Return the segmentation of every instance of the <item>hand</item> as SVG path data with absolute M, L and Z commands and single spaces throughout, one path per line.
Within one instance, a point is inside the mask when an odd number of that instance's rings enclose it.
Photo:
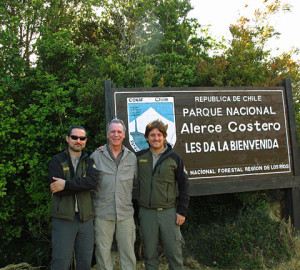
M 176 215 L 177 215 L 176 225 L 181 226 L 185 221 L 185 217 L 177 213 Z
M 104 146 L 101 146 L 95 149 L 98 150 L 98 151 L 103 149 Z
M 64 179 L 53 177 L 54 182 L 50 184 L 50 189 L 52 193 L 54 193 L 64 190 L 65 184 L 66 181 Z

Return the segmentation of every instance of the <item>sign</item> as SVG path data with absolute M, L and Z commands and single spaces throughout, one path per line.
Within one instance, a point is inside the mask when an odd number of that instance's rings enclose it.
M 153 120 L 159 119 L 168 125 L 168 135 L 167 140 L 180 155 L 184 161 L 190 181 L 196 182 L 229 179 L 237 179 L 251 177 L 267 177 L 271 175 L 292 175 L 292 167 L 285 97 L 284 87 L 263 89 L 219 89 L 215 90 L 209 89 L 180 89 L 171 91 L 167 89 L 147 90 L 138 90 L 118 91 L 114 92 L 113 98 L 114 116 L 123 120 L 127 125 L 127 132 L 125 145 L 135 152 L 148 147 L 144 134 L 146 125 Z

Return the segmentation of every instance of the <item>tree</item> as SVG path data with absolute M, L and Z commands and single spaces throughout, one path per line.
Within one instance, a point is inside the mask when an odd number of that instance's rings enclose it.
M 112 44 L 110 54 L 107 59 L 111 59 L 109 65 L 114 69 L 109 72 L 110 76 L 115 78 L 114 81 L 119 87 L 158 86 L 194 85 L 195 63 L 202 58 L 208 58 L 207 50 L 210 48 L 210 37 L 198 37 L 198 30 L 200 33 L 200 26 L 195 19 L 188 19 L 187 16 L 191 8 L 189 0 L 163 1 L 149 1 L 109 1 L 106 5 L 103 12 L 105 19 L 100 25 L 103 30 L 103 35 Z M 117 76 L 115 72 L 125 74 L 121 76 Z
M 271 57 L 271 51 L 266 49 L 267 42 L 279 35 L 272 26 L 269 25 L 268 20 L 269 16 L 276 15 L 281 9 L 288 11 L 290 7 L 277 0 L 269 4 L 268 1 L 264 1 L 265 6 L 265 10 L 255 10 L 253 22 L 249 18 L 241 17 L 238 21 L 236 25 L 231 25 L 230 30 L 232 37 L 229 45 L 220 56 L 218 55 L 208 61 L 203 61 L 199 63 L 198 76 L 198 83 L 203 85 L 212 86 L 216 85 L 221 86 L 275 86 L 285 78 L 291 77 L 296 88 L 299 80 L 298 74 L 299 70 L 299 66 L 296 62 L 292 60 L 292 53 L 286 53 L 278 57 Z
M 63 138 L 68 126 L 79 123 L 86 126 L 90 133 L 91 138 L 98 138 L 98 142 L 104 139 L 99 129 L 95 129 L 95 118 L 102 126 L 103 112 L 103 99 L 101 95 L 103 87 L 103 77 L 87 71 L 93 64 L 102 62 L 94 47 L 86 43 L 77 46 L 73 29 L 77 30 L 78 22 L 86 23 L 92 19 L 87 14 L 91 6 L 91 2 L 65 1 L 51 1 L 47 2 L 29 1 L 7 1 L 1 3 L 1 27 L 0 43 L 1 49 L 0 94 L 1 144 L 2 148 L 0 166 L 0 228 L 1 232 L 0 241 L 1 266 L 14 262 L 23 261 L 32 262 L 39 265 L 46 265 L 49 261 L 50 240 L 49 207 L 50 195 L 47 180 L 47 167 L 51 156 L 65 147 Z M 55 18 L 56 11 L 63 16 Z M 95 143 L 88 146 L 95 150 Z M 34 54 L 36 59 L 33 63 L 31 57 Z M 98 64 L 97 69 L 102 74 L 100 69 Z M 18 252 L 14 249 L 19 246 Z

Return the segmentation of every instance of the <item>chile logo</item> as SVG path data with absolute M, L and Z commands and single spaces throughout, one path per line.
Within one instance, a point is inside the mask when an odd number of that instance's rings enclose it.
M 146 125 L 151 122 L 155 120 L 159 120 L 168 125 L 166 141 L 171 144 L 172 147 L 174 147 L 176 140 L 176 129 L 175 120 L 174 101 L 174 97 L 138 97 L 136 98 L 127 98 L 128 131 L 129 135 L 129 140 L 130 144 L 134 151 L 139 151 L 143 149 L 148 148 L 148 144 L 144 136 Z

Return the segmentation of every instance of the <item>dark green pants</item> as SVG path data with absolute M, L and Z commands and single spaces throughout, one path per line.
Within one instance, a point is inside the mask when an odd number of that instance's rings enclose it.
M 140 207 L 139 213 L 140 223 L 141 228 L 144 247 L 145 259 L 145 265 L 147 270 L 157 270 L 159 266 L 158 255 L 158 249 L 159 237 L 161 237 L 162 242 L 164 250 L 166 253 L 169 263 L 169 269 L 176 270 L 184 270 L 183 264 L 181 244 L 182 244 L 182 236 L 180 230 L 180 226 L 176 226 L 176 209 L 174 208 L 159 210 Z
M 93 253 L 94 245 L 94 231 L 93 218 L 84 223 L 79 220 L 78 214 L 76 214 L 74 221 L 52 218 L 52 253 L 51 270 L 68 270 L 70 266 L 73 255 L 73 251 L 75 251 L 76 265 L 76 270 L 90 270 Z

